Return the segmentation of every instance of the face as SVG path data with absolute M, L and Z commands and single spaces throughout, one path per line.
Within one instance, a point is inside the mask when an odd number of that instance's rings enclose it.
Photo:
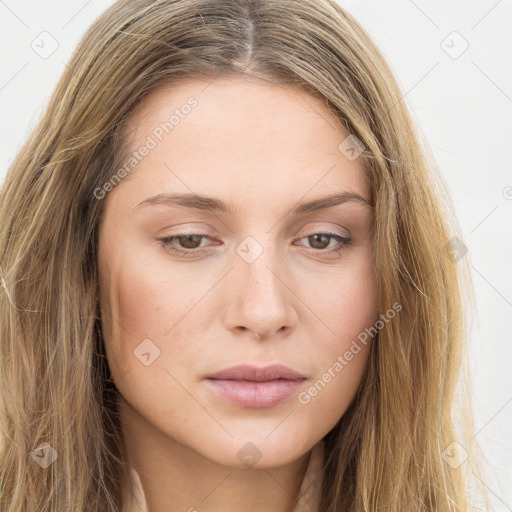
M 374 220 L 364 166 L 348 147 L 347 134 L 327 107 L 318 99 L 290 85 L 274 85 L 242 78 L 225 78 L 212 81 L 193 80 L 160 88 L 144 99 L 129 120 L 130 148 L 138 153 L 128 174 L 100 200 L 105 201 L 99 240 L 100 303 L 107 359 L 129 421 L 139 422 L 158 435 L 221 465 L 242 466 L 246 454 L 259 458 L 259 466 L 277 466 L 299 458 L 332 429 L 348 407 L 361 380 L 372 340 L 361 343 L 360 333 L 374 325 L 378 313 L 373 238 Z M 258 375 L 268 382 L 250 382 L 258 373 L 209 379 L 211 375 L 242 363 L 260 368 L 280 363 L 302 376 L 293 380 L 278 372 Z M 312 201 L 343 193 L 346 200 L 332 205 Z

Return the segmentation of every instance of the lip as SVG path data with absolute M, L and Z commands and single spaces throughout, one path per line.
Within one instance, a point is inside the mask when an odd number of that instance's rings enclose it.
M 255 366 L 245 364 L 228 368 L 204 378 L 209 388 L 230 402 L 243 407 L 252 408 L 266 408 L 271 407 L 285 400 L 298 391 L 306 377 L 299 372 L 283 365 L 276 364 L 260 368 Z
M 240 380 L 264 382 L 278 379 L 297 380 L 302 380 L 306 378 L 303 374 L 286 366 L 279 364 L 274 364 L 264 367 L 259 367 L 247 364 L 239 365 L 227 368 L 217 373 L 208 375 L 207 378 L 223 380 Z

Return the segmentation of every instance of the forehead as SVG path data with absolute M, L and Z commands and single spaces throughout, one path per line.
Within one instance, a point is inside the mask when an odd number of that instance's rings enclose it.
M 349 160 L 338 148 L 349 134 L 323 100 L 292 84 L 272 84 L 243 77 L 222 77 L 214 79 L 197 78 L 164 85 L 149 94 L 132 113 L 125 126 L 125 132 L 129 155 L 147 145 L 151 147 L 122 181 L 136 180 L 140 186 L 153 183 L 152 192 L 168 185 L 189 185 L 189 192 L 205 192 L 213 187 L 218 190 L 245 189 L 248 194 L 252 188 L 257 193 L 285 188 L 298 194 L 314 188 L 318 192 L 332 193 L 334 189 L 348 190 L 368 197 L 367 174 L 361 159 Z

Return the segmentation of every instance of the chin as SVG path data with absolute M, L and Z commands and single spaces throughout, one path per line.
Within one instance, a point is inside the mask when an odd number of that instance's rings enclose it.
M 314 438 L 308 443 L 304 443 L 304 435 L 294 436 L 285 431 L 278 433 L 274 431 L 270 435 L 266 429 L 263 433 L 256 433 L 245 435 L 238 435 L 233 432 L 233 437 L 223 441 L 210 439 L 210 445 L 198 447 L 198 451 L 201 455 L 215 463 L 230 467 L 245 468 L 255 467 L 260 469 L 277 467 L 285 465 L 299 458 L 307 452 L 317 442 Z

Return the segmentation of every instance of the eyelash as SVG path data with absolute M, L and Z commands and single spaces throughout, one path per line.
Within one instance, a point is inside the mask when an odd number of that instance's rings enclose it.
M 167 251 L 175 254 L 187 256 L 192 256 L 205 253 L 209 251 L 209 249 L 191 249 L 187 250 L 183 249 L 179 249 L 170 245 L 172 240 L 187 236 L 199 236 L 203 238 L 210 238 L 209 235 L 198 233 L 184 233 L 169 237 L 159 238 L 157 239 L 162 247 Z M 318 250 L 312 249 L 314 252 L 322 254 L 336 254 L 340 252 L 353 241 L 351 237 L 345 237 L 335 233 L 325 232 L 318 232 L 307 235 L 298 239 L 308 238 L 315 235 L 324 235 L 341 243 L 341 245 L 334 249 L 322 249 Z

